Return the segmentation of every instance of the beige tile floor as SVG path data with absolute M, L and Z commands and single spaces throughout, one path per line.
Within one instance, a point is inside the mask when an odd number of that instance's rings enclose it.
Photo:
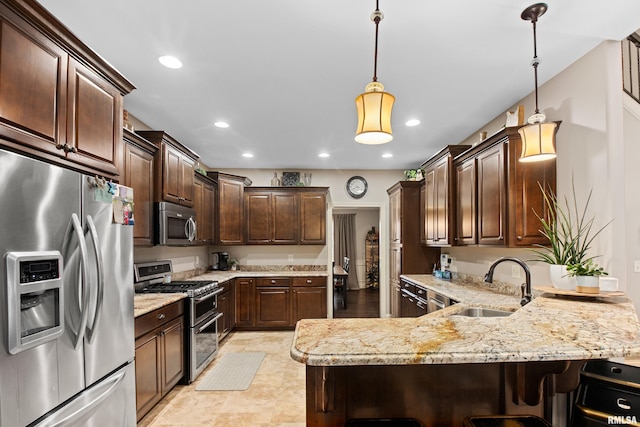
M 217 357 L 195 382 L 189 385 L 178 385 L 150 412 L 138 423 L 138 427 L 222 427 L 226 426 L 241 427 L 305 427 L 305 366 L 291 359 L 289 353 L 294 332 L 234 332 L 224 340 Z M 241 352 L 244 351 L 264 351 L 266 355 L 249 389 L 245 391 L 195 391 L 196 385 L 226 352 Z

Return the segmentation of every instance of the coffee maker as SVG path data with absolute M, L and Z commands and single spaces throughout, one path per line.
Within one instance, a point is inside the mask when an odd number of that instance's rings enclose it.
M 221 270 L 225 271 L 229 269 L 229 256 L 228 252 L 211 252 L 210 255 L 209 265 L 211 270 Z

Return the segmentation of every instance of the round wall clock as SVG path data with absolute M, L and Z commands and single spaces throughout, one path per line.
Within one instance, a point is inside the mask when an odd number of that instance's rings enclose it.
M 346 187 L 347 192 L 351 197 L 356 199 L 361 198 L 365 195 L 368 189 L 368 185 L 366 180 L 360 176 L 354 176 L 349 178 L 347 182 Z

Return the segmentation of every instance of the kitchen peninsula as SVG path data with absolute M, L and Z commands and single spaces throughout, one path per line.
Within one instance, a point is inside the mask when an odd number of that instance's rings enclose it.
M 524 414 L 543 415 L 545 402 L 542 391 L 544 377 L 552 374 L 556 392 L 567 392 L 576 388 L 579 370 L 586 360 L 640 355 L 640 326 L 633 304 L 625 298 L 563 298 L 548 294 L 540 295 L 520 309 L 519 295 L 506 295 L 491 289 L 487 285 L 440 280 L 428 275 L 406 275 L 403 279 L 443 294 L 459 303 L 425 316 L 414 318 L 364 319 L 329 319 L 303 320 L 298 323 L 291 351 L 292 358 L 307 365 L 307 426 L 338 426 L 353 418 L 388 417 L 413 417 L 430 426 L 460 425 L 467 415 Z M 457 315 L 470 305 L 512 311 L 510 316 L 476 318 Z

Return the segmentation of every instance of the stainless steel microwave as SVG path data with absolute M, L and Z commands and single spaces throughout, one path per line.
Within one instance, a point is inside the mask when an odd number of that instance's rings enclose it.
M 187 246 L 195 244 L 197 222 L 196 221 L 196 212 L 194 209 L 171 203 L 165 202 L 154 203 L 154 226 L 155 230 L 154 243 L 158 245 L 177 246 Z

